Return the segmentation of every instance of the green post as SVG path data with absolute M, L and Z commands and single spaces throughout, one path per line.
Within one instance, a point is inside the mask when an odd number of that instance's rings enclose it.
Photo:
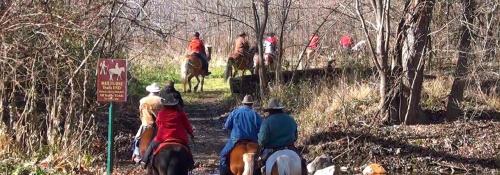
M 109 115 L 108 128 L 108 136 L 107 153 L 107 162 L 106 171 L 107 175 L 111 175 L 112 171 L 113 163 L 113 102 L 111 102 L 109 106 L 109 112 L 108 117 Z

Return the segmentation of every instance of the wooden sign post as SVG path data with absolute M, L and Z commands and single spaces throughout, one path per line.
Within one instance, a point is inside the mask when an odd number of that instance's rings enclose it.
M 109 175 L 112 173 L 113 167 L 113 137 L 114 139 L 113 130 L 113 102 L 127 102 L 127 64 L 126 60 L 122 59 L 98 59 L 97 76 L 97 102 L 109 102 L 108 125 L 107 157 L 107 161 L 106 172 Z

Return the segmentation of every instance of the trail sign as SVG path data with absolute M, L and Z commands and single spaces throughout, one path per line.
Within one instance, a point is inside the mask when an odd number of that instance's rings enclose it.
M 98 59 L 97 74 L 97 101 L 102 102 L 126 102 L 127 98 L 127 64 L 126 60 L 122 59 Z
M 97 69 L 97 101 L 102 102 L 110 102 L 109 106 L 108 121 L 108 130 L 107 153 L 107 159 L 106 174 L 111 175 L 113 168 L 113 142 L 114 138 L 113 131 L 113 102 L 127 102 L 127 64 L 126 60 L 122 59 L 99 59 Z

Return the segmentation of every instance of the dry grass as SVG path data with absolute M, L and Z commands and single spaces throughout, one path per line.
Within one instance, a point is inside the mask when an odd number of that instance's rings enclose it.
M 500 111 L 500 96 L 496 95 L 490 95 L 485 98 L 487 99 L 484 99 L 484 104 L 489 108 L 494 111 Z
M 279 86 L 272 87 L 272 96 L 281 100 L 291 111 L 298 123 L 301 136 L 298 138 L 305 138 L 316 133 L 324 131 L 330 127 L 336 125 L 349 125 L 355 123 L 363 122 L 367 123 L 377 111 L 377 105 L 378 95 L 374 86 L 367 84 L 347 84 L 342 82 L 337 85 L 331 86 L 326 82 L 319 82 L 317 85 L 310 82 L 305 82 L 297 85 Z
M 424 81 L 423 86 L 423 88 L 421 104 L 424 109 L 439 110 L 445 110 L 446 108 L 446 103 L 451 87 L 452 82 L 449 78 L 439 77 L 435 79 L 428 81 Z

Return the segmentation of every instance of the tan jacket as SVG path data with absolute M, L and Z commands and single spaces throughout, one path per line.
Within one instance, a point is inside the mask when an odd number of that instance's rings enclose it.
M 154 95 L 150 95 L 143 97 L 140 101 L 139 111 L 140 115 L 140 119 L 143 126 L 151 125 L 155 122 L 154 120 L 158 112 L 161 108 L 162 107 L 161 102 L 161 97 Z
M 240 37 L 237 38 L 235 42 L 234 54 L 236 54 L 243 55 L 247 53 L 249 49 L 249 44 L 247 40 L 248 39 L 244 39 L 246 38 L 240 36 Z

